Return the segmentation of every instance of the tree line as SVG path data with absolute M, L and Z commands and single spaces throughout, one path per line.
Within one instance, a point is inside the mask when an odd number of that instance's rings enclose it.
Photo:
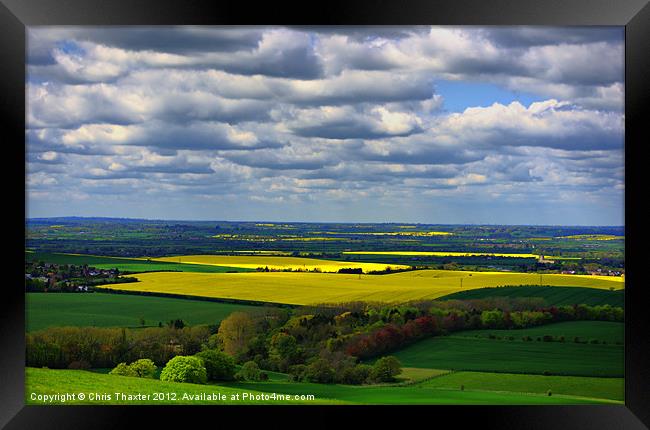
M 390 360 L 381 362 L 390 370 L 375 368 L 384 356 L 424 338 L 443 335 L 462 330 L 485 329 L 517 329 L 564 321 L 587 320 L 624 321 L 623 309 L 607 305 L 599 306 L 582 305 L 546 307 L 539 300 L 520 298 L 496 298 L 475 300 L 422 301 L 399 305 L 371 304 L 358 302 L 329 306 L 312 306 L 296 308 L 261 308 L 249 311 L 232 313 L 218 325 L 189 327 L 182 324 L 140 329 L 56 327 L 27 334 L 27 366 L 58 368 L 116 367 L 121 363 L 131 363 L 141 359 L 149 359 L 158 366 L 163 366 L 176 356 L 192 356 L 207 351 L 216 351 L 230 357 L 237 365 L 244 365 L 255 374 L 254 369 L 287 373 L 295 381 L 356 384 L 384 382 L 393 378 L 399 366 Z

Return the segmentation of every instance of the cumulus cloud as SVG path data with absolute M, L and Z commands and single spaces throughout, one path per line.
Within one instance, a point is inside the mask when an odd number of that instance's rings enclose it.
M 201 211 L 199 218 L 244 218 L 293 211 L 318 220 L 348 216 L 384 221 L 401 213 L 393 208 L 409 205 L 421 222 L 462 221 L 472 202 L 491 214 L 501 213 L 507 223 L 518 204 L 546 199 L 574 214 L 603 213 L 602 222 L 623 219 L 614 204 L 624 191 L 623 143 L 624 139 L 624 41 L 622 28 L 528 27 L 440 27 L 418 26 L 369 27 L 323 26 L 265 27 L 179 27 L 32 27 L 28 30 L 27 99 L 27 186 L 30 206 L 43 215 L 64 209 L 52 195 L 67 199 L 79 213 L 92 213 L 92 196 L 105 196 L 97 210 L 112 211 L 110 202 L 120 202 L 121 216 L 145 216 L 163 197 L 178 206 L 177 217 L 198 218 L 188 211 Z M 436 84 L 444 79 L 468 90 L 449 95 Z M 499 100 L 475 93 L 486 88 L 498 89 Z M 522 211 L 518 223 L 529 223 L 532 212 Z M 446 102 L 464 107 L 448 112 Z M 532 100 L 520 100 L 518 93 L 524 93 Z
M 624 124 L 622 116 L 617 113 L 578 109 L 568 103 L 552 99 L 544 102 L 531 103 L 527 108 L 517 101 L 506 106 L 498 103 L 488 107 L 476 107 L 468 108 L 462 113 L 452 114 L 441 122 L 437 132 L 452 140 L 461 140 L 482 147 L 486 145 L 497 146 L 542 146 L 551 148 L 574 149 L 620 149 L 623 138 Z
M 332 107 L 328 106 L 315 109 L 299 110 L 293 118 L 286 123 L 287 127 L 300 136 L 309 137 L 318 137 L 336 139 L 375 138 L 393 136 L 405 136 L 422 131 L 422 121 L 418 116 L 408 112 L 391 111 L 382 106 L 375 106 L 360 112 L 348 106 L 344 107 Z

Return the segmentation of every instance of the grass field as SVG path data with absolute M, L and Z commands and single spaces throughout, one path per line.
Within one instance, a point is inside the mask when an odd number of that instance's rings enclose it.
M 536 297 L 543 298 L 548 306 L 554 306 L 580 304 L 586 304 L 591 306 L 608 304 L 612 306 L 624 307 L 624 290 L 611 291 L 603 289 L 571 287 L 562 287 L 558 286 L 550 288 L 545 286 L 536 286 L 504 287 L 491 287 L 457 292 L 440 298 L 443 300 L 449 300 L 453 299 L 460 300 L 492 298 L 493 297 L 506 297 L 510 298 L 523 297 Z
M 255 395 L 263 392 L 272 395 L 272 393 L 290 395 L 315 395 L 315 401 L 296 401 L 294 398 L 293 403 L 311 404 L 331 404 L 342 403 L 365 404 L 560 404 L 578 404 L 613 403 L 611 400 L 562 395 L 547 396 L 540 394 L 531 394 L 434 388 L 419 384 L 404 386 L 353 386 L 304 383 L 278 382 L 272 381 L 260 383 L 234 383 L 215 385 L 201 385 L 178 383 L 168 383 L 150 379 L 116 376 L 76 370 L 56 370 L 27 368 L 26 373 L 26 404 L 44 404 L 31 399 L 32 394 L 83 393 L 87 396 L 91 393 L 111 394 L 114 399 L 94 402 L 87 399 L 83 401 L 72 401 L 65 404 L 258 404 L 286 404 L 290 401 L 241 401 L 229 400 L 232 395 L 247 393 Z M 159 401 L 148 400 L 140 401 L 131 401 L 115 399 L 115 392 L 134 395 L 140 393 L 152 397 L 154 393 L 175 393 L 179 400 L 185 393 L 196 396 L 201 394 L 218 393 L 228 396 L 228 401 L 187 401 L 175 402 L 167 400 Z
M 538 283 L 541 277 L 536 274 L 518 273 L 423 270 L 381 275 L 365 275 L 281 272 L 259 272 L 222 274 L 192 273 L 146 273 L 134 275 L 141 282 L 107 285 L 103 288 L 127 291 L 140 291 L 206 297 L 222 298 L 302 305 L 320 303 L 337 303 L 354 301 L 401 302 L 425 299 L 434 299 L 460 291 L 499 285 L 528 285 Z M 543 275 L 543 284 L 563 286 L 578 286 L 605 289 L 621 289 L 625 286 L 620 278 L 600 276 L 558 275 Z
M 517 374 L 474 372 L 461 371 L 447 374 L 427 380 L 421 383 L 423 387 L 459 389 L 462 384 L 465 390 L 474 391 L 492 391 L 534 393 L 544 394 L 550 389 L 553 395 L 560 394 L 602 398 L 623 401 L 624 397 L 624 378 L 609 378 L 561 376 L 527 375 Z
M 263 268 L 267 267 L 271 270 L 297 270 L 310 271 L 319 270 L 323 272 L 336 272 L 340 269 L 345 268 L 361 268 L 365 272 L 386 270 L 388 266 L 392 269 L 398 269 L 409 268 L 405 266 L 377 263 L 348 262 L 295 257 L 269 255 L 265 256 L 254 256 L 238 255 L 234 256 L 220 255 L 188 255 L 186 256 L 173 256 L 156 258 L 155 261 L 159 261 L 202 265 L 238 267 L 252 269 Z
M 624 400 L 624 378 L 608 378 L 569 376 L 553 376 L 497 373 L 462 371 L 453 372 L 449 370 L 417 368 L 410 368 L 404 367 L 398 378 L 398 383 L 389 385 L 399 385 L 403 384 L 416 385 L 420 388 L 437 388 L 451 390 L 459 390 L 462 384 L 467 391 L 489 391 L 532 394 L 547 394 L 548 389 L 554 394 L 606 399 L 620 401 Z M 271 382 L 289 382 L 289 375 L 281 373 L 266 371 Z M 92 369 L 93 372 L 108 374 L 111 369 Z
M 26 293 L 26 331 L 33 331 L 53 326 L 140 327 L 140 318 L 144 318 L 146 325 L 157 325 L 159 321 L 164 324 L 169 320 L 181 319 L 187 324 L 216 324 L 235 311 L 258 309 L 260 308 L 244 305 L 180 299 L 117 294 L 91 293 L 78 294 L 72 293 Z
M 237 383 L 227 384 L 228 388 L 251 389 L 270 392 L 294 394 L 310 393 L 319 398 L 336 399 L 357 404 L 485 404 L 489 405 L 546 404 L 612 403 L 610 399 L 601 399 L 562 395 L 552 396 L 541 394 L 507 392 L 475 391 L 461 391 L 457 388 L 451 389 L 428 386 L 424 383 L 400 386 L 354 386 L 305 383 L 277 382 L 267 383 Z
M 49 404 L 30 399 L 32 393 L 53 395 L 61 393 L 84 393 L 86 397 L 83 401 L 73 400 L 64 404 L 120 404 L 124 405 L 153 404 L 265 404 L 286 404 L 315 403 L 314 401 L 278 400 L 259 401 L 253 400 L 243 400 L 241 395 L 246 392 L 254 395 L 262 393 L 249 389 L 245 390 L 220 386 L 165 382 L 153 379 L 119 376 L 76 370 L 56 370 L 32 368 L 26 368 L 26 404 L 36 405 L 41 404 Z M 195 396 L 220 393 L 228 398 L 224 401 L 194 400 L 182 400 L 184 394 Z M 112 395 L 112 399 L 105 401 L 91 401 L 88 396 L 92 393 Z M 140 400 L 121 399 L 116 396 L 118 392 L 127 395 L 139 395 L 148 396 L 148 399 Z M 153 400 L 154 393 L 164 393 L 162 400 Z M 175 393 L 177 401 L 168 400 L 167 394 Z M 318 403 L 331 403 L 333 402 L 317 398 Z M 231 399 L 231 396 L 239 394 L 239 400 Z
M 208 273 L 221 273 L 231 271 L 243 272 L 253 270 L 239 267 L 213 266 L 194 264 L 183 264 L 168 262 L 163 262 L 149 261 L 145 258 L 139 259 L 99 256 L 76 254 L 44 253 L 25 252 L 26 261 L 42 261 L 53 264 L 86 265 L 100 269 L 112 269 L 116 268 L 123 272 L 144 272 L 167 271 L 178 271 Z
M 609 343 L 624 343 L 624 324 L 619 322 L 597 321 L 570 321 L 544 325 L 530 328 L 514 330 L 474 330 L 458 332 L 454 336 L 459 337 L 478 338 L 486 338 L 490 335 L 501 337 L 514 336 L 516 341 L 522 341 L 520 337 L 527 336 L 535 338 L 546 335 L 557 337 L 564 336 L 566 341 L 573 342 L 574 337 L 578 337 L 588 342 L 591 339 L 595 339 Z
M 486 372 L 542 374 L 546 371 L 556 375 L 594 376 L 601 377 L 624 377 L 624 350 L 622 345 L 580 344 L 565 342 L 521 341 L 521 336 L 531 329 L 508 331 L 516 340 L 512 341 L 471 337 L 466 333 L 450 336 L 429 338 L 416 343 L 393 354 L 407 367 L 480 371 Z M 574 333 L 582 333 L 581 337 L 587 337 L 598 328 L 594 326 L 580 330 L 573 326 Z M 567 330 L 556 328 L 558 332 Z M 546 329 L 547 334 L 552 329 Z
M 408 384 L 420 382 L 426 380 L 450 373 L 452 371 L 441 369 L 437 369 L 415 368 L 403 367 L 401 372 L 397 378 L 400 383 L 408 383 Z

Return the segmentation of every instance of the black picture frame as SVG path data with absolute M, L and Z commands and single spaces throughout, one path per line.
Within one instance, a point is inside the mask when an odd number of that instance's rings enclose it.
M 71 428 L 82 427 L 105 428 L 132 423 L 139 414 L 153 427 L 153 420 L 163 424 L 201 425 L 199 419 L 206 418 L 208 425 L 220 425 L 226 414 L 247 426 L 253 418 L 266 427 L 287 427 L 300 413 L 302 426 L 344 425 L 347 420 L 373 421 L 408 426 L 433 425 L 476 426 L 505 429 L 513 428 L 632 429 L 650 427 L 650 365 L 646 355 L 650 350 L 649 319 L 641 282 L 641 260 L 647 252 L 641 248 L 643 228 L 641 217 L 643 159 L 640 155 L 645 143 L 649 142 L 645 116 L 650 98 L 650 6 L 647 0 L 545 0 L 441 0 L 373 0 L 306 2 L 295 4 L 287 2 L 198 1 L 140 0 L 123 1 L 81 0 L 0 0 L 0 112 L 5 124 L 2 130 L 4 166 L 12 193 L 5 211 L 5 253 L 17 259 L 7 265 L 0 315 L 0 330 L 3 346 L 0 356 L 0 425 L 9 428 Z M 22 268 L 24 237 L 16 226 L 25 220 L 25 194 L 17 179 L 25 174 L 25 27 L 39 25 L 168 25 L 172 24 L 221 25 L 244 24 L 307 25 L 416 25 L 607 25 L 626 26 L 625 115 L 626 289 L 625 316 L 625 406 L 493 406 L 362 407 L 358 406 L 244 407 L 124 406 L 24 406 L 24 297 Z M 418 420 L 411 418 L 417 412 Z

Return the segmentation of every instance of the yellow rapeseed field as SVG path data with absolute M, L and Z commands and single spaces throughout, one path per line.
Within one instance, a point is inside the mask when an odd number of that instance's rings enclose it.
M 563 239 L 586 240 L 619 240 L 624 239 L 624 236 L 609 235 L 601 234 L 586 234 L 582 235 L 578 235 L 560 236 L 556 238 Z
M 398 269 L 408 268 L 408 266 L 390 264 L 338 261 L 296 257 L 280 256 L 261 256 L 239 255 L 234 256 L 220 255 L 187 255 L 183 256 L 173 256 L 156 258 L 155 261 L 162 261 L 179 263 L 223 266 L 247 268 L 264 268 L 268 267 L 271 270 L 318 271 L 325 272 L 337 272 L 342 268 L 361 268 L 366 273 L 372 271 L 382 271 L 389 267 L 393 270 Z
M 383 275 L 362 275 L 319 273 L 273 272 L 222 273 L 166 272 L 129 275 L 137 278 L 141 282 L 106 285 L 102 287 L 123 290 L 153 292 L 173 294 L 270 302 L 304 305 L 322 303 L 337 303 L 353 301 L 396 302 L 424 299 L 433 299 L 463 290 L 510 285 L 536 285 L 540 283 L 540 274 L 423 270 Z M 541 277 L 541 283 L 545 285 L 589 287 L 603 289 L 624 289 L 624 280 L 620 277 L 548 274 Z
M 500 253 L 478 252 L 459 252 L 437 251 L 349 251 L 342 254 L 357 255 L 391 255 L 414 256 L 453 256 L 457 257 L 472 256 L 485 256 L 508 257 L 531 258 L 538 258 L 538 255 L 525 253 Z M 550 256 L 546 258 L 553 259 Z
M 382 236 L 443 236 L 452 235 L 454 234 L 449 232 L 433 231 L 411 231 L 389 232 L 335 232 L 325 231 L 324 234 L 346 235 L 347 236 L 361 235 Z

